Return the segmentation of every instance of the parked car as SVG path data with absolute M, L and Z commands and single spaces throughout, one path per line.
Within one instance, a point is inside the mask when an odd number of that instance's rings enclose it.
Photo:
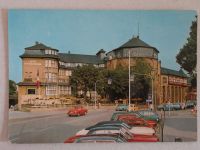
M 88 111 L 87 109 L 81 106 L 75 106 L 75 107 L 69 110 L 67 114 L 70 116 L 79 116 L 86 115 Z
M 114 112 L 111 117 L 110 121 L 116 121 L 117 120 L 119 115 L 126 114 L 124 115 L 132 114 L 138 116 L 136 117 L 140 117 L 140 115 L 138 113 L 134 112 L 124 112 L 120 111 L 122 112 Z
M 128 106 L 125 104 L 121 104 L 117 106 L 115 110 L 118 111 L 127 111 L 128 110 Z
M 73 136 L 64 141 L 64 143 L 104 143 L 102 142 L 111 143 L 120 143 L 127 142 L 127 140 L 121 136 L 119 136 L 116 134 L 96 134 L 92 135 L 79 135 Z
M 182 108 L 181 103 L 175 103 L 171 104 L 173 105 L 173 110 L 181 110 Z
M 161 104 L 157 106 L 157 110 L 159 111 L 164 110 L 164 104 Z
M 194 108 L 195 105 L 196 107 L 196 101 L 194 100 L 188 100 L 187 102 L 186 100 L 185 107 L 186 108 Z
M 127 139 L 128 142 L 155 142 L 159 141 L 158 137 L 155 135 L 148 135 L 132 134 L 126 127 L 114 126 L 100 126 L 102 127 L 98 127 L 91 129 L 88 133 L 88 135 L 93 134 L 117 134 L 121 135 L 126 139 Z
M 168 111 L 179 110 L 183 109 L 183 108 L 182 104 L 177 102 L 178 103 L 173 103 L 161 104 L 157 106 L 157 109 L 160 110 Z
M 91 126 L 87 128 L 83 129 L 76 133 L 76 135 L 85 135 L 89 133 L 90 131 L 91 130 L 98 127 L 107 127 L 111 126 L 116 127 L 123 127 L 128 129 L 130 133 L 131 132 L 133 134 L 147 135 L 151 135 L 155 134 L 155 130 L 153 128 L 149 127 L 142 126 L 140 127 L 134 126 L 132 127 L 126 124 L 125 122 L 121 121 L 102 121 L 104 122 L 100 122 L 95 125 Z
M 111 126 L 107 126 L 105 127 L 98 127 L 91 129 L 87 135 L 76 135 L 65 140 L 65 143 L 72 143 L 77 139 L 81 137 L 88 136 L 97 136 L 95 135 L 101 136 L 108 135 L 108 136 L 112 135 L 116 135 L 122 139 L 127 142 L 158 142 L 159 140 L 157 136 L 155 135 L 134 135 L 127 130 L 126 128 L 122 127 Z
M 140 117 L 146 120 L 158 121 L 157 122 L 159 121 L 159 115 L 155 112 L 151 110 L 139 110 L 135 112 L 137 113 L 141 116 Z
M 127 114 L 122 114 L 124 115 L 119 115 L 118 118 L 118 120 L 122 121 L 126 123 L 130 126 L 144 126 L 154 128 L 156 128 L 157 124 L 157 122 L 155 121 L 150 120 L 146 120 L 142 118 L 139 118 L 134 115 L 129 114 L 125 115 Z

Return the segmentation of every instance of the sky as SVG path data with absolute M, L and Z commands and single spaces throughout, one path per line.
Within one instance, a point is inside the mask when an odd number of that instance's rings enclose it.
M 101 48 L 108 52 L 122 45 L 134 36 L 138 36 L 138 23 L 139 25 L 139 35 L 141 40 L 152 46 L 157 48 L 159 51 L 158 59 L 161 60 L 161 66 L 179 71 L 180 67 L 176 62 L 176 56 L 186 42 L 189 35 L 191 25 L 193 20 L 195 20 L 196 12 L 187 10 L 183 11 L 161 10 L 119 10 L 26 10 L 10 10 L 8 16 L 8 24 L 9 68 L 9 79 L 19 82 L 22 80 L 22 61 L 19 56 L 23 54 L 25 47 L 33 46 L 36 41 L 40 42 L 48 46 L 58 49 L 59 52 L 66 53 L 69 51 L 74 54 L 88 54 L 95 55 Z

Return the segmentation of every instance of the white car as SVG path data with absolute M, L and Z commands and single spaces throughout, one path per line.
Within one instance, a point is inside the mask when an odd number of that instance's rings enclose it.
M 92 129 L 96 127 L 103 127 L 112 126 L 119 127 L 123 127 L 128 129 L 130 133 L 134 134 L 145 135 L 153 135 L 155 134 L 155 130 L 153 128 L 149 127 L 131 127 L 126 124 L 126 123 L 119 121 L 108 121 L 104 122 L 101 122 L 93 126 L 89 127 L 85 129 L 83 129 L 76 133 L 76 135 L 84 135 L 88 134 L 88 132 Z M 117 130 L 116 133 L 119 133 Z

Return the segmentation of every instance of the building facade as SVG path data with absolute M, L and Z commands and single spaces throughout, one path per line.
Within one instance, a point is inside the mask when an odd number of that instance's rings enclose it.
M 109 69 L 114 69 L 118 67 L 116 66 L 122 66 L 128 68 L 129 66 L 129 55 L 130 57 L 130 66 L 131 68 L 135 66 L 136 64 L 136 60 L 140 60 L 138 59 L 145 61 L 151 68 L 151 73 L 147 76 L 150 77 L 152 81 L 153 80 L 151 88 L 153 89 L 153 93 L 152 93 L 154 101 L 153 101 L 155 105 L 159 104 L 160 102 L 160 84 L 161 70 L 160 72 L 161 65 L 159 59 L 158 61 L 158 56 L 159 52 L 156 48 L 151 46 L 140 39 L 139 36 L 132 38 L 126 42 L 121 46 L 107 53 L 107 59 L 108 59 L 106 68 L 107 67 Z M 157 87 L 155 88 L 152 87 Z
M 36 42 L 34 46 L 29 47 L 25 48 L 25 52 L 20 57 L 22 60 L 22 82 L 18 83 L 18 91 L 19 107 L 26 104 L 47 104 L 58 103 L 59 105 L 61 97 L 72 96 L 72 91 L 69 80 L 74 68 L 85 65 L 91 64 L 98 68 L 104 67 L 111 70 L 115 69 L 119 66 L 126 67 L 128 68 L 129 64 L 129 55 L 130 57 L 130 66 L 133 67 L 136 65 L 136 60 L 141 59 L 143 60 L 151 66 L 151 71 L 149 75 L 152 81 L 151 87 L 153 98 L 153 102 L 155 106 L 159 104 L 167 101 L 176 102 L 184 102 L 186 99 L 188 85 L 187 82 L 187 77 L 182 70 L 177 71 L 161 67 L 161 62 L 158 58 L 159 51 L 154 47 L 151 46 L 143 41 L 138 37 L 133 37 L 121 46 L 117 48 L 106 53 L 103 49 L 99 50 L 96 55 L 88 55 L 65 53 L 59 53 L 59 50 L 52 48 L 41 43 Z
M 165 68 L 161 68 L 161 101 L 162 99 L 161 103 L 165 103 L 171 101 L 169 102 L 175 103 L 173 102 L 178 102 L 182 103 L 186 101 L 188 90 L 188 82 L 187 77 L 181 69 L 178 71 L 173 70 Z
M 19 108 L 24 105 L 29 104 L 39 105 L 54 104 L 59 104 L 62 102 L 59 100 L 67 96 L 71 96 L 71 87 L 69 81 L 69 79 L 72 74 L 73 68 L 80 66 L 91 64 L 97 67 L 104 67 L 104 63 L 103 58 L 105 51 L 101 50 L 95 55 L 90 55 L 70 54 L 70 52 L 66 53 L 61 53 L 56 49 L 47 46 L 41 43 L 36 42 L 34 46 L 29 47 L 25 48 L 25 52 L 20 57 L 22 60 L 22 82 L 18 83 L 18 90 Z

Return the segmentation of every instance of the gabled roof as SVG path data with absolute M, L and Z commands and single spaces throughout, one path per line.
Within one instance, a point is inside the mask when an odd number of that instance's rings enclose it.
M 134 37 L 127 42 L 122 45 L 119 47 L 113 50 L 115 50 L 125 48 L 132 48 L 141 47 L 148 48 L 152 48 L 158 52 L 159 54 L 159 52 L 156 48 L 151 46 L 140 39 L 138 35 L 137 37 Z
M 30 47 L 26 47 L 25 50 L 40 50 L 49 49 L 59 51 L 57 49 L 53 48 L 50 47 L 45 45 L 42 43 L 36 42 L 35 45 L 34 45 Z
M 101 49 L 95 54 L 98 55 L 100 53 L 105 53 L 106 51 L 102 49 Z
M 183 71 L 181 68 L 179 71 L 178 71 L 166 68 L 163 68 L 162 66 L 161 70 L 161 74 L 168 75 L 172 75 L 186 78 L 188 77 Z
M 76 54 L 62 53 L 57 54 L 59 55 L 60 61 L 62 61 L 68 63 L 78 63 L 93 64 L 100 64 L 104 63 L 103 60 L 102 60 L 95 55 L 88 55 Z

